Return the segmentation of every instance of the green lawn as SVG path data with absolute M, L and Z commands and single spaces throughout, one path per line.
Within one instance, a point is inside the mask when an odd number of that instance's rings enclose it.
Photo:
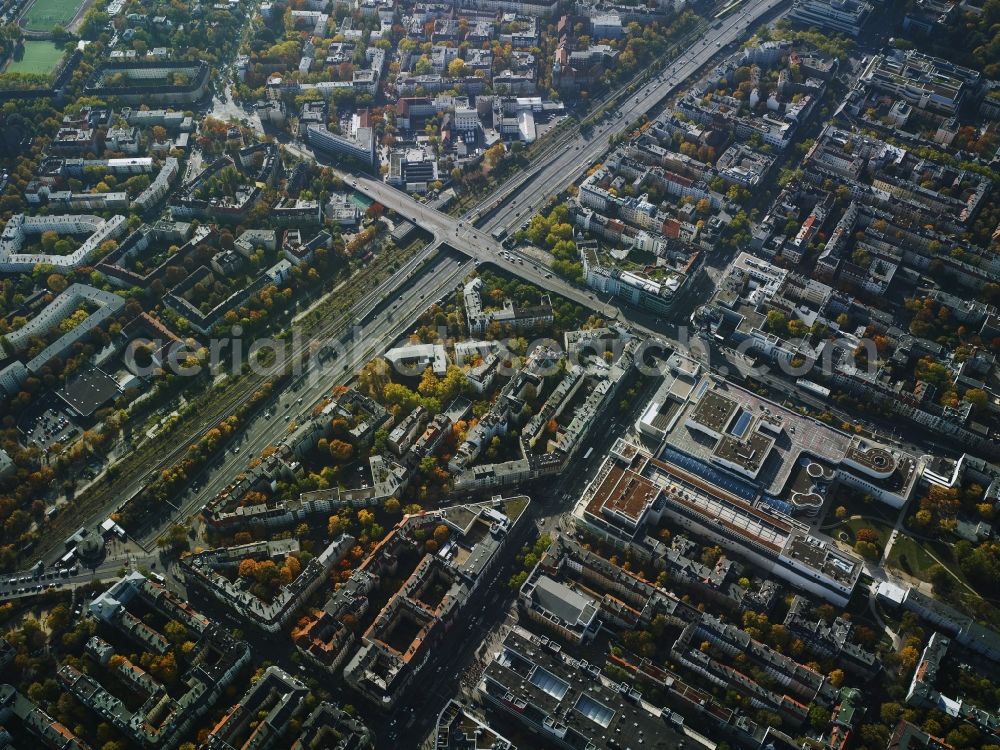
M 890 567 L 896 568 L 923 580 L 928 580 L 928 570 L 938 562 L 957 575 L 960 580 L 971 585 L 967 577 L 963 572 L 954 554 L 954 540 L 932 540 L 910 537 L 904 529 L 897 537 L 886 563 Z
M 937 563 L 925 548 L 931 545 L 926 542 L 916 540 L 902 533 L 896 539 L 886 563 L 888 567 L 896 568 L 923 580 L 927 580 L 927 570 Z M 961 576 L 958 566 L 954 564 L 950 554 L 945 556 L 938 555 L 949 567 Z
M 1000 621 L 1000 611 L 991 600 L 983 599 L 980 594 L 971 592 L 978 590 L 969 581 L 955 558 L 953 543 L 942 541 L 931 542 L 899 534 L 886 562 L 886 567 L 897 569 L 924 581 L 929 580 L 929 569 L 939 563 L 928 553 L 933 553 L 944 566 L 959 577 L 949 591 L 935 591 L 935 595 L 951 605 L 983 621 L 990 622 Z
M 516 521 L 527 506 L 528 500 L 520 496 L 518 496 L 513 499 L 506 501 L 506 506 L 505 511 L 506 515 L 514 521 Z
M 831 535 L 836 536 L 836 532 L 844 531 L 848 533 L 851 539 L 851 544 L 855 541 L 858 531 L 866 528 L 871 529 L 877 533 L 879 537 L 879 545 L 884 547 L 892 530 L 892 526 L 882 522 L 874 518 L 854 518 L 846 519 L 841 526 L 831 530 Z
M 47 75 L 51 73 L 63 55 L 63 50 L 50 41 L 30 41 L 24 41 L 24 56 L 19 60 L 12 60 L 6 68 L 6 72 Z
M 37 31 L 48 31 L 57 25 L 65 26 L 71 22 L 82 4 L 82 0 L 35 0 L 24 17 L 24 25 L 27 29 Z
M 880 534 L 882 545 L 886 542 L 894 524 L 895 520 L 881 503 L 875 501 L 865 502 L 855 497 L 853 492 L 840 492 L 828 505 L 827 513 L 820 525 L 825 532 L 836 538 L 839 532 L 846 532 L 850 537 L 850 543 L 853 544 L 856 532 L 862 528 L 871 528 Z M 847 512 L 845 518 L 839 522 L 836 518 L 835 511 L 838 506 L 843 506 Z
M 856 492 L 842 488 L 840 492 L 828 503 L 827 512 L 820 526 L 823 531 L 839 542 L 853 548 L 857 540 L 857 533 L 862 529 L 870 529 L 878 535 L 876 546 L 881 553 L 889 539 L 895 520 L 890 511 L 880 503 L 874 500 L 864 501 Z M 836 517 L 836 509 L 841 506 L 846 510 L 846 516 L 838 521 Z

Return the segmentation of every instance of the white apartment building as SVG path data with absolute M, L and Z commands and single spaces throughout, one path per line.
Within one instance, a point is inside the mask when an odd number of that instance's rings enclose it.
M 61 271 L 71 270 L 83 264 L 103 242 L 123 236 L 127 228 L 127 222 L 124 216 L 116 215 L 107 220 L 95 215 L 63 215 L 27 217 L 21 213 L 11 217 L 0 236 L 0 272 L 12 273 L 29 272 L 38 264 L 48 264 Z M 41 253 L 21 253 L 25 241 L 28 237 L 42 234 L 50 231 L 62 234 L 80 235 L 89 234 L 86 240 L 72 253 L 64 256 Z

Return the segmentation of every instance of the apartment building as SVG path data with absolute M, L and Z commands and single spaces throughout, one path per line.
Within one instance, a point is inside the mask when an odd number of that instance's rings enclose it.
M 82 306 L 90 307 L 92 311 L 85 320 L 60 336 L 27 362 L 16 360 L 0 371 L 0 385 L 9 394 L 15 393 L 29 373 L 36 374 L 55 357 L 62 356 L 78 342 L 84 339 L 97 328 L 105 324 L 124 310 L 125 301 L 117 295 L 84 284 L 74 283 L 61 293 L 37 315 L 25 325 L 5 337 L 8 344 L 16 350 L 23 346 L 34 336 L 44 335 L 54 328 L 63 320 Z
M 973 725 L 989 739 L 995 741 L 1000 739 L 1000 715 L 983 709 L 960 698 L 953 698 L 942 693 L 936 685 L 951 643 L 950 639 L 935 631 L 931 635 L 922 653 L 911 680 L 906 696 L 907 705 L 922 708 L 936 709 L 950 716 Z
M 391 151 L 389 158 L 389 169 L 385 179 L 388 184 L 398 187 L 408 192 L 424 193 L 430 189 L 430 185 L 439 180 L 438 165 L 438 159 L 432 154 L 428 153 L 422 148 L 409 148 Z
M 997 631 L 978 622 L 973 618 L 903 582 L 890 580 L 877 583 L 873 590 L 879 601 L 891 607 L 915 613 L 922 619 L 949 636 L 958 644 L 993 661 L 1000 661 L 1000 635 Z
M 800 727 L 806 722 L 810 706 L 816 704 L 831 708 L 838 697 L 838 692 L 824 675 L 754 639 L 736 625 L 724 622 L 709 614 L 703 612 L 700 617 L 686 626 L 671 648 L 671 657 L 679 664 L 711 682 L 742 694 L 753 705 L 765 706 L 781 717 L 785 726 Z M 774 688 L 766 686 L 747 673 L 749 664 L 758 666 L 774 677 Z
M 333 566 L 344 558 L 357 541 L 349 535 L 341 535 L 309 561 L 297 576 L 289 583 L 280 587 L 268 601 L 263 600 L 244 587 L 234 575 L 243 560 L 277 560 L 279 565 L 285 557 L 300 550 L 296 539 L 258 542 L 204 551 L 184 558 L 182 564 L 186 579 L 231 609 L 237 617 L 246 620 L 266 632 L 278 632 L 284 628 L 317 589 L 326 583 Z
M 665 273 L 662 279 L 651 278 L 650 276 L 607 266 L 597 262 L 596 254 L 581 252 L 587 286 L 603 294 L 610 294 L 637 308 L 645 310 L 657 315 L 668 315 L 673 308 L 674 303 L 686 279 L 681 273 Z
M 513 744 L 487 723 L 485 719 L 452 698 L 438 715 L 435 731 L 436 739 L 436 750 L 464 750 L 471 747 L 485 747 L 491 750 L 517 750 Z
M 172 198 L 169 205 L 171 218 L 185 220 L 198 219 L 233 224 L 243 221 L 249 212 L 262 201 L 264 188 L 275 184 L 283 170 L 277 148 L 274 144 L 258 144 L 239 150 L 236 161 L 228 156 L 219 157 L 192 179 L 183 185 L 178 194 Z M 222 171 L 238 167 L 243 179 L 232 194 L 222 195 L 206 194 L 206 188 L 212 187 L 212 179 Z
M 203 61 L 181 61 L 147 60 L 120 63 L 116 62 L 106 63 L 97 68 L 85 87 L 86 95 L 104 99 L 113 98 L 120 103 L 135 105 L 155 103 L 176 104 L 188 104 L 201 100 L 209 87 L 210 65 Z M 172 82 L 177 75 L 183 76 L 186 82 L 178 85 Z M 123 83 L 108 85 L 112 77 L 125 79 Z
M 412 573 L 375 616 L 361 638 L 361 646 L 344 667 L 344 677 L 352 687 L 377 706 L 387 709 L 395 704 L 438 645 L 445 632 L 454 625 L 463 609 L 498 563 L 501 554 L 530 501 L 525 496 L 503 500 L 498 497 L 483 503 L 455 506 L 419 516 L 407 517 L 384 539 L 361 567 L 361 571 L 373 570 L 387 564 L 383 556 L 401 545 L 421 545 L 411 537 L 415 528 L 430 528 L 430 524 L 444 525 L 449 531 L 449 537 L 436 554 L 423 554 Z
M 181 682 L 182 689 L 170 692 L 152 676 L 123 657 L 111 664 L 107 646 L 98 639 L 91 642 L 91 651 L 99 663 L 103 662 L 130 686 L 143 701 L 130 707 L 104 687 L 100 680 L 104 673 L 87 674 L 68 664 L 60 668 L 57 677 L 62 686 L 88 709 L 113 725 L 135 744 L 142 747 L 170 747 L 203 716 L 221 696 L 250 658 L 249 646 L 244 642 L 235 640 L 230 633 L 196 611 L 165 588 L 136 570 L 95 598 L 89 605 L 90 612 L 105 625 L 116 628 L 142 648 L 161 655 L 172 647 L 164 635 L 147 624 L 136 614 L 151 610 L 165 621 L 175 620 L 186 629 L 195 645 Z
M 333 704 L 322 701 L 302 722 L 298 737 L 292 745 L 290 750 L 315 750 L 322 747 L 332 747 L 338 750 L 371 750 L 374 746 L 375 736 L 361 719 Z
M 516 306 L 512 300 L 505 300 L 501 310 L 485 310 L 481 298 L 482 279 L 476 278 L 465 284 L 463 295 L 464 304 L 469 331 L 473 335 L 482 335 L 493 322 L 517 330 L 528 330 L 551 326 L 554 319 L 550 301 L 547 296 L 543 296 L 538 305 L 523 308 Z
M 270 665 L 236 705 L 231 708 L 211 730 L 202 746 L 204 750 L 265 750 L 273 746 L 288 730 L 291 724 L 303 713 L 305 706 L 304 699 L 311 693 L 306 685 L 277 666 Z
M 892 50 L 873 57 L 860 77 L 859 82 L 877 91 L 897 97 L 915 107 L 950 116 L 957 113 L 963 102 L 978 94 L 982 81 L 982 75 L 979 71 L 954 64 L 946 60 L 921 53 L 915 50 Z
M 0 235 L 0 272 L 11 273 L 29 272 L 38 264 L 52 265 L 56 270 L 69 271 L 83 264 L 105 241 L 119 238 L 125 234 L 127 222 L 124 216 L 118 214 L 107 220 L 95 215 L 75 214 L 40 216 L 27 216 L 15 213 L 8 221 Z M 47 232 L 53 232 L 64 235 L 87 235 L 77 249 L 66 255 L 22 252 L 26 242 L 31 237 L 39 236 Z
M 807 651 L 821 658 L 834 659 L 849 671 L 866 680 L 871 679 L 882 669 L 876 654 L 867 650 L 851 640 L 854 623 L 850 620 L 838 615 L 831 624 L 813 612 L 810 602 L 804 597 L 797 595 L 793 598 L 783 624 L 789 631 L 803 642 Z
M 625 629 L 639 629 L 661 615 L 669 622 L 681 626 L 696 619 L 697 612 L 672 594 L 593 552 L 567 536 L 560 534 L 553 541 L 520 589 L 518 599 L 521 611 L 527 618 L 558 637 L 561 642 L 581 644 L 591 641 L 605 623 Z

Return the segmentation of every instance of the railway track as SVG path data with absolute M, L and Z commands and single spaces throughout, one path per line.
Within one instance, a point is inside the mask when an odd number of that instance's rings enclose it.
M 328 391 L 338 385 L 345 385 L 353 379 L 358 369 L 385 347 L 385 341 L 381 338 L 369 341 L 362 348 L 349 350 L 345 369 L 338 369 L 330 379 L 324 391 Z M 411 309 L 401 316 L 385 337 L 391 340 L 405 332 L 424 305 L 434 301 L 429 299 L 414 304 Z M 455 270 L 438 280 L 440 288 L 447 289 L 458 285 L 474 266 L 470 259 L 460 264 Z M 205 503 L 206 493 L 199 497 L 193 497 L 177 507 L 177 516 L 184 517 L 192 515 Z M 244 446 L 248 460 L 259 453 L 270 443 L 270 437 L 265 433 L 252 442 Z M 145 535 L 142 541 L 148 545 L 153 545 L 170 531 L 166 525 L 154 533 Z
M 114 500 L 113 508 L 120 508 L 137 496 L 155 475 L 176 464 L 191 446 L 227 417 L 232 415 L 239 404 L 268 381 L 281 374 L 288 364 L 308 355 L 317 342 L 341 333 L 356 320 L 365 318 L 378 305 L 389 290 L 399 284 L 436 251 L 437 243 L 430 243 L 351 305 L 349 310 L 329 320 L 293 347 L 290 356 L 263 368 L 261 372 L 237 381 L 238 385 L 219 400 L 214 401 L 200 415 L 199 426 L 184 435 L 169 436 L 173 445 L 167 452 L 155 454 L 153 465 L 140 469 L 117 465 L 120 476 L 93 488 L 91 497 L 85 494 L 76 500 L 72 513 L 59 514 L 48 529 L 36 556 L 50 553 L 72 529 L 80 526 L 82 517 L 88 518 L 88 523 L 94 520 L 91 516 L 107 514 Z M 164 442 L 158 435 L 138 445 L 131 455 L 143 454 L 154 441 Z M 382 260 L 386 267 L 396 260 L 387 258 Z

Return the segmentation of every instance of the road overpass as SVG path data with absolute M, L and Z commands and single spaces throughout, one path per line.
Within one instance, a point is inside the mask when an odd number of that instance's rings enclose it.
M 281 394 L 278 414 L 268 420 L 258 416 L 244 434 L 245 455 L 226 454 L 222 462 L 198 478 L 207 481 L 201 492 L 184 495 L 172 516 L 181 519 L 196 512 L 215 489 L 220 488 L 245 464 L 246 458 L 279 438 L 287 429 L 283 412 L 301 397 L 303 409 L 308 408 L 337 384 L 348 381 L 356 368 L 403 333 L 422 310 L 450 290 L 473 269 L 475 262 L 490 262 L 507 272 L 589 308 L 609 320 L 628 316 L 639 333 L 654 333 L 634 320 L 636 316 L 598 299 L 596 295 L 552 275 L 544 266 L 524 256 L 501 255 L 502 246 L 489 234 L 499 228 L 516 227 L 549 197 L 574 181 L 582 171 L 605 152 L 609 136 L 623 133 L 632 122 L 677 90 L 686 79 L 749 28 L 781 6 L 787 0 L 753 0 L 724 20 L 719 28 L 710 29 L 658 75 L 625 100 L 616 116 L 596 125 L 588 135 L 579 134 L 566 145 L 499 190 L 500 201 L 493 201 L 491 216 L 478 227 L 468 221 L 449 216 L 375 179 L 340 173 L 346 182 L 430 232 L 435 239 L 374 291 L 366 295 L 352 310 L 350 320 L 363 322 L 361 335 L 353 337 L 343 357 L 338 359 L 339 371 L 308 379 L 303 391 Z M 411 286 L 403 296 L 399 291 L 413 281 L 420 268 L 443 244 L 450 244 L 471 258 L 465 263 L 452 261 L 419 279 L 419 291 Z M 288 150 L 304 158 L 315 158 L 308 148 L 294 143 L 285 145 Z M 142 541 L 151 544 L 163 529 L 145 533 Z M 139 491 L 144 484 L 144 477 L 136 477 L 129 490 Z M 115 508 L 109 507 L 90 520 L 102 520 Z
M 610 136 L 623 134 L 635 119 L 648 112 L 676 90 L 724 47 L 740 39 L 753 25 L 777 11 L 788 0 L 750 0 L 722 21 L 718 28 L 710 28 L 655 77 L 626 99 L 616 115 L 598 124 L 586 135 L 581 133 L 512 182 L 519 188 L 513 192 L 510 182 L 499 189 L 500 201 L 492 198 L 485 203 L 491 216 L 480 222 L 470 218 L 484 211 L 481 205 L 459 220 L 378 180 L 362 175 L 353 175 L 334 169 L 346 183 L 431 233 L 435 239 L 425 253 L 442 243 L 449 243 L 479 262 L 492 262 L 507 272 L 589 308 L 608 319 L 620 318 L 621 312 L 616 306 L 600 301 L 596 295 L 556 277 L 544 266 L 526 256 L 507 254 L 492 234 L 499 230 L 510 231 L 534 214 L 549 197 L 562 191 L 607 150 Z M 287 144 L 286 149 L 301 157 L 315 160 L 315 155 L 303 144 Z M 390 288 L 400 274 L 383 285 Z
M 334 369 L 324 368 L 323 377 L 309 370 L 301 380 L 304 390 L 280 394 L 276 415 L 269 420 L 258 416 L 248 427 L 240 447 L 246 451 L 242 458 L 228 453 L 220 466 L 205 471 L 202 491 L 185 495 L 175 515 L 192 515 L 229 482 L 229 478 L 247 459 L 278 439 L 287 429 L 283 412 L 301 404 L 310 408 L 335 385 L 348 382 L 358 368 L 402 335 L 423 309 L 452 290 L 478 263 L 489 262 L 509 273 L 590 309 L 608 319 L 630 318 L 629 324 L 640 334 L 656 335 L 676 347 L 683 348 L 683 343 L 662 332 L 655 332 L 636 320 L 636 316 L 598 298 L 595 294 L 554 276 L 544 265 L 524 256 L 508 254 L 490 234 L 491 227 L 504 226 L 526 212 L 529 216 L 550 194 L 562 190 L 606 150 L 608 136 L 624 132 L 630 122 L 674 92 L 689 77 L 723 48 L 741 36 L 749 27 L 781 6 L 787 0 L 753 0 L 689 47 L 655 79 L 624 101 L 622 115 L 597 126 L 589 136 L 581 135 L 518 181 L 521 186 L 529 185 L 507 202 L 502 200 L 495 214 L 482 227 L 449 215 L 371 177 L 333 170 L 349 185 L 433 235 L 431 243 L 358 304 L 352 312 L 360 325 Z M 420 269 L 442 246 L 451 246 L 468 256 L 471 261 L 459 264 L 451 257 L 428 269 Z M 294 154 L 312 161 L 316 156 L 303 144 L 291 143 L 285 147 Z M 147 534 L 143 542 L 151 543 L 162 533 L 162 527 Z M 414 284 L 400 294 L 405 284 Z

